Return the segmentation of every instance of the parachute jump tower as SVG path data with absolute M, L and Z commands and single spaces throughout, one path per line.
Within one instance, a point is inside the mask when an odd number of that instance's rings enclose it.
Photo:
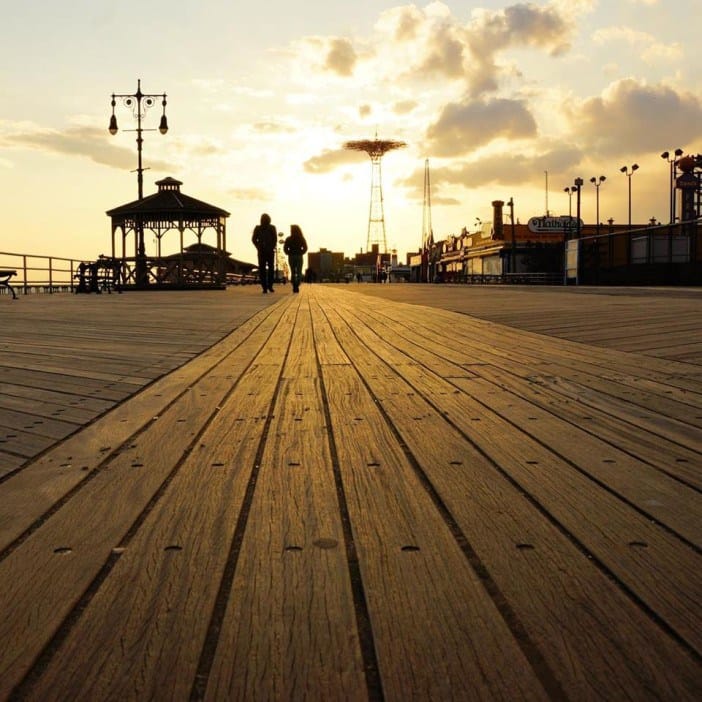
M 406 143 L 401 141 L 385 140 L 379 140 L 377 136 L 372 140 L 347 141 L 344 145 L 345 149 L 367 152 L 371 160 L 371 192 L 369 216 L 367 239 L 367 251 L 371 251 L 373 244 L 377 244 L 381 253 L 387 253 L 387 243 L 385 226 L 381 175 L 381 159 L 389 151 L 405 147 Z

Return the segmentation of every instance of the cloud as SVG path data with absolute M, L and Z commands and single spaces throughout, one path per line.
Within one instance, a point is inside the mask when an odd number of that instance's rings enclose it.
M 341 76 L 352 76 L 357 59 L 356 52 L 350 40 L 343 38 L 330 38 L 328 42 L 326 59 L 324 63 L 325 68 Z
M 372 107 L 367 104 L 359 105 L 358 112 L 360 118 L 364 119 L 370 116 L 372 112 Z
M 595 153 L 611 155 L 638 154 L 644 151 L 654 151 L 668 147 L 672 138 L 680 145 L 689 145 L 702 136 L 702 100 L 691 93 L 678 92 L 665 84 L 651 85 L 631 79 L 625 79 L 609 86 L 601 96 L 590 98 L 570 110 L 570 119 L 573 129 Z
M 292 47 L 296 60 L 302 62 L 301 75 L 309 77 L 309 70 L 319 73 L 330 73 L 343 78 L 351 77 L 358 61 L 358 52 L 349 38 L 337 37 L 308 36 L 294 42 Z
M 413 111 L 417 107 L 419 103 L 414 100 L 402 100 L 395 102 L 392 106 L 392 110 L 395 114 L 400 115 L 407 114 Z
M 304 170 L 309 173 L 318 174 L 330 172 L 341 166 L 358 163 L 364 158 L 359 152 L 343 149 L 337 149 L 333 150 L 325 150 L 322 153 L 307 160 L 303 165 Z
M 253 131 L 262 134 L 277 134 L 294 133 L 296 130 L 292 126 L 281 123 L 283 122 L 272 120 L 262 120 L 252 124 Z
M 410 42 L 416 39 L 420 32 L 425 19 L 425 13 L 413 5 L 409 5 L 392 8 L 382 12 L 376 25 L 376 29 L 382 34 L 387 35 L 394 41 L 399 42 Z
M 499 98 L 491 100 L 467 100 L 461 103 L 449 103 L 443 109 L 437 121 L 427 129 L 426 140 L 426 152 L 438 156 L 460 156 L 471 152 L 497 138 L 519 139 L 537 136 L 536 122 L 523 100 Z
M 683 48 L 679 43 L 675 42 L 668 45 L 658 42 L 654 42 L 644 50 L 641 56 L 643 61 L 654 66 L 658 64 L 662 61 L 671 62 L 678 62 L 683 58 L 684 54 Z
M 568 15 L 562 15 L 555 6 L 547 6 L 541 7 L 531 4 L 520 3 L 509 7 L 504 10 L 504 18 L 500 23 L 500 32 L 503 38 L 508 39 L 517 44 L 546 48 L 553 55 L 561 54 L 569 48 L 569 39 L 574 30 L 571 20 Z
M 399 181 L 398 184 L 405 189 L 405 195 L 407 199 L 423 203 L 425 194 L 424 184 L 425 172 L 424 168 L 417 168 L 412 174 L 404 179 Z M 461 204 L 461 201 L 454 197 L 443 194 L 440 185 L 432 181 L 431 188 L 431 205 L 440 205 L 453 206 Z
M 475 10 L 470 21 L 465 25 L 452 15 L 448 7 L 440 2 L 432 2 L 421 11 L 414 6 L 394 8 L 383 13 L 376 25 L 378 54 L 385 45 L 392 46 L 405 61 L 404 72 L 407 79 L 432 79 L 438 77 L 464 81 L 471 96 L 479 96 L 497 89 L 503 70 L 496 57 L 512 48 L 525 46 L 545 50 L 552 55 L 562 54 L 568 49 L 575 30 L 575 15 L 557 1 L 540 7 L 532 3 L 517 3 L 499 11 Z
M 372 37 L 364 39 L 353 38 L 310 36 L 295 42 L 292 47 L 301 80 L 309 82 L 310 74 L 330 74 L 343 79 L 349 78 L 392 81 L 394 86 L 402 82 L 416 85 L 417 81 L 435 83 L 437 78 L 461 84 L 470 95 L 477 97 L 497 90 L 502 77 L 514 75 L 511 66 L 501 66 L 497 58 L 514 48 L 534 48 L 556 57 L 568 50 L 580 14 L 592 8 L 591 0 L 552 0 L 543 6 L 528 2 L 519 2 L 497 11 L 475 10 L 467 23 L 462 21 L 442 2 L 431 2 L 421 9 L 413 5 L 395 7 L 381 13 L 375 25 Z
M 235 200 L 248 202 L 255 201 L 264 201 L 269 200 L 269 193 L 262 189 L 254 188 L 232 188 L 227 191 Z
M 608 27 L 596 31 L 592 37 L 593 42 L 599 46 L 614 45 L 620 46 L 627 45 L 637 52 L 645 62 L 654 65 L 664 61 L 672 62 L 681 60 L 684 52 L 682 46 L 678 43 L 661 43 L 650 33 L 634 30 L 628 27 Z
M 425 45 L 423 58 L 416 70 L 422 74 L 444 76 L 452 79 L 464 77 L 464 59 L 467 48 L 465 40 L 459 36 L 455 28 L 444 24 L 434 29 Z
M 467 41 L 470 51 L 470 61 L 466 68 L 466 72 L 470 95 L 477 96 L 496 90 L 504 69 L 497 64 L 496 56 L 511 48 L 526 46 L 544 50 L 553 56 L 561 55 L 569 49 L 571 37 L 575 34 L 574 16 L 560 10 L 557 4 L 540 7 L 529 3 L 519 3 L 496 12 L 476 11 L 474 20 L 468 28 Z
M 0 146 L 35 149 L 43 152 L 88 158 L 97 163 L 120 169 L 133 169 L 136 158 L 134 149 L 118 146 L 111 143 L 105 129 L 87 126 L 74 126 L 61 131 L 34 127 L 8 134 L 0 135 Z M 172 163 L 150 159 L 149 166 L 161 170 L 171 170 L 175 168 Z
M 528 153 L 503 152 L 469 162 L 462 162 L 459 166 L 452 165 L 433 167 L 431 172 L 432 186 L 440 190 L 442 186 L 459 186 L 472 189 L 490 185 L 523 185 L 537 179 L 541 180 L 545 170 L 554 175 L 570 173 L 582 160 L 583 152 L 578 148 L 566 143 L 558 143 L 540 152 Z M 415 174 L 403 183 L 409 187 L 416 187 L 417 175 Z M 432 193 L 432 204 L 435 199 Z
M 451 206 L 462 202 L 454 197 L 444 194 L 447 189 L 458 187 L 473 190 L 484 187 L 505 186 L 523 186 L 530 183 L 542 185 L 544 172 L 548 171 L 551 176 L 569 178 L 577 166 L 582 162 L 584 154 L 581 149 L 566 142 L 550 142 L 531 150 L 515 152 L 504 151 L 467 162 L 455 162 L 440 166 L 434 165 L 431 170 L 432 204 Z M 419 201 L 423 200 L 423 170 L 418 169 L 400 183 L 407 191 L 407 197 Z

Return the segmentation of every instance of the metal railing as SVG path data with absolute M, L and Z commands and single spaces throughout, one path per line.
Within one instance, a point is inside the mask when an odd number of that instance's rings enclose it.
M 477 284 L 481 285 L 490 284 L 497 284 L 502 285 L 506 284 L 523 285 L 561 285 L 563 282 L 563 274 L 559 272 L 524 272 L 522 273 L 501 273 L 497 274 L 481 273 L 455 273 L 447 275 L 443 282 L 450 283 Z
M 18 273 L 12 280 L 12 285 L 18 293 L 24 294 L 37 293 L 46 293 L 73 292 L 76 284 L 75 277 L 80 260 L 60 257 L 29 254 L 24 254 L 0 251 L 0 270 L 14 270 Z M 10 293 L 6 290 L 0 290 L 0 294 Z
M 698 219 L 674 224 L 657 225 L 620 232 L 591 236 L 568 242 L 570 259 L 567 268 L 567 276 L 585 284 L 675 284 L 702 285 L 702 223 Z

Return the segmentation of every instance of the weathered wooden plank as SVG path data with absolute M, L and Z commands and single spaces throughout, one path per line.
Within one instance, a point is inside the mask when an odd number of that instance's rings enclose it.
M 9 453 L 12 453 L 22 457 L 28 459 L 56 443 L 56 439 L 18 429 L 13 429 L 5 427 L 0 427 L 0 448 Z
M 83 395 L 104 400 L 119 401 L 131 394 L 137 389 L 135 385 L 127 385 L 114 381 L 103 382 L 98 379 L 14 368 L 0 365 L 0 378 L 1 382 Z
M 451 531 L 420 484 L 404 452 L 355 370 L 347 365 L 322 366 L 337 455 L 369 609 L 384 694 L 387 699 L 474 699 L 494 697 L 529 698 L 544 696 L 543 687 L 493 601 L 489 598 Z M 315 317 L 315 326 L 322 321 Z
M 634 505 L 641 511 L 702 549 L 702 504 L 698 491 L 670 478 L 667 474 L 653 468 L 619 448 L 617 444 L 602 441 L 597 437 L 563 421 L 532 403 L 529 394 L 515 395 L 479 378 L 467 382 L 457 378 L 452 382 L 468 395 L 484 404 L 489 396 L 490 409 L 603 486 Z M 697 459 L 696 469 L 702 469 L 702 454 Z
M 258 366 L 242 377 L 161 496 L 134 534 L 121 539 L 108 575 L 85 607 L 77 621 L 29 687 L 32 699 L 188 699 L 190 694 L 229 549 L 277 381 L 273 366 Z M 153 459 L 144 455 L 145 463 Z
M 367 694 L 342 523 L 338 504 L 308 309 L 304 303 L 299 311 L 256 480 L 256 486 L 237 563 L 237 567 L 206 691 L 205 699 L 367 699 Z
M 114 406 L 114 401 L 91 398 L 81 395 L 77 395 L 40 388 L 1 382 L 0 387 L 0 398 L 3 403 L 21 401 L 25 402 L 24 408 L 29 407 L 33 408 L 54 406 L 74 408 L 78 411 L 98 414 Z
M 651 398 L 649 403 L 645 394 L 638 392 L 634 403 L 598 391 L 591 383 L 583 384 L 580 376 L 573 378 L 560 375 L 556 390 L 562 395 L 580 403 L 584 406 L 607 413 L 611 416 L 638 427 L 644 432 L 649 432 L 698 452 L 702 452 L 702 414 L 692 406 L 685 407 L 681 406 L 676 407 L 674 416 L 670 415 L 668 409 L 660 403 Z M 544 381 L 553 387 L 553 383 L 547 376 Z
M 0 450 L 0 478 L 15 470 L 27 460 L 25 457 L 17 456 L 2 450 Z
M 0 407 L 0 431 L 7 430 L 20 430 L 57 440 L 65 437 L 79 428 L 80 424 L 66 421 L 62 419 L 55 419 L 28 413 Z
M 658 527 L 609 492 L 601 489 L 582 473 L 565 464 L 545 447 L 489 411 L 490 397 L 480 404 L 455 391 L 455 387 L 432 373 L 428 375 L 419 374 L 412 384 L 426 397 L 434 401 L 459 429 L 469 435 L 481 451 L 488 456 L 528 495 L 622 582 L 698 651 L 702 653 L 702 612 L 696 603 L 702 599 L 702 583 L 695 573 L 702 569 L 702 559 L 698 553 Z M 392 337 L 401 349 L 407 345 L 398 337 Z M 408 366 L 407 374 L 418 367 Z
M 471 367 L 476 375 L 506 389 L 518 397 L 524 398 L 573 426 L 621 450 L 627 454 L 697 489 L 702 491 L 702 472 L 699 465 L 702 460 L 699 452 L 649 432 L 643 432 L 637 427 L 621 420 L 604 411 L 600 411 L 584 405 L 575 398 L 566 397 L 559 392 L 560 379 L 544 377 L 522 378 L 484 364 Z M 570 436 L 570 427 L 564 433 Z
M 702 392 L 698 368 L 685 364 L 646 358 L 645 361 L 633 355 L 605 349 L 597 349 L 569 341 L 557 340 L 525 332 L 518 333 L 519 343 L 515 345 L 515 332 L 495 325 L 481 325 L 479 335 L 473 330 L 462 331 L 461 325 L 454 326 L 449 337 L 437 337 L 435 324 L 429 325 L 416 316 L 418 311 L 410 307 L 403 317 L 404 335 L 413 333 L 426 342 L 432 340 L 460 353 L 477 354 L 485 361 L 506 367 L 510 365 L 528 368 L 547 362 L 555 371 L 588 378 L 590 383 L 608 382 L 609 393 L 620 397 L 628 393 L 628 386 L 638 389 L 635 383 L 648 379 L 652 388 L 658 387 L 660 397 L 652 395 L 652 400 L 664 402 L 670 398 L 666 396 L 677 388 L 682 391 L 678 397 L 684 401 L 685 395 L 691 391 Z M 436 312 L 436 318 L 451 323 L 445 312 Z M 618 385 L 626 386 L 618 391 Z
M 79 351 L 72 355 L 63 355 L 53 350 L 50 355 L 38 355 L 24 351 L 17 353 L 2 353 L 2 367 L 11 367 L 49 373 L 55 373 L 75 377 L 84 377 L 108 381 L 116 381 L 140 386 L 156 375 L 151 368 L 145 367 L 141 359 L 136 360 L 129 358 L 112 361 L 99 356 L 90 357 Z
M 574 330 L 586 332 L 579 338 L 582 342 L 596 345 L 603 330 L 616 329 L 632 323 L 644 330 L 665 324 L 666 333 L 670 334 L 676 329 L 690 330 L 689 343 L 695 342 L 702 351 L 702 328 L 699 324 L 699 311 L 702 295 L 697 287 L 660 290 L 653 288 L 604 288 L 582 287 L 574 288 L 525 286 L 381 285 L 362 285 L 351 288 L 371 297 L 417 304 L 453 311 L 516 328 L 569 339 Z M 648 354 L 665 345 L 665 334 L 651 338 L 651 346 L 641 352 Z M 607 346 L 617 349 L 619 342 L 628 342 L 628 330 L 617 339 L 609 339 Z
M 697 544 L 699 429 L 677 415 L 686 407 L 699 415 L 700 366 L 652 357 L 676 352 L 662 343 L 646 357 L 587 346 L 446 312 L 349 295 L 350 287 L 314 287 L 293 298 L 303 314 L 311 298 L 322 383 L 309 346 L 308 327 L 286 316 L 271 338 L 273 317 L 223 341 L 29 464 L 0 446 L 18 471 L 0 482 L 0 638 L 12 642 L 9 653 L 0 647 L 0 699 L 20 681 L 17 698 L 128 698 L 205 696 L 275 696 L 415 698 L 580 698 L 697 699 L 702 695 L 699 554 L 673 532 Z M 103 336 L 91 358 L 101 370 L 135 379 L 184 361 L 212 330 L 194 299 L 153 294 L 147 311 L 136 295 L 87 300 L 79 295 L 41 312 L 56 337 L 46 342 L 57 368 L 92 337 Z M 562 290 L 508 306 L 514 295 L 486 294 L 480 304 L 509 324 L 527 310 L 535 326 L 549 299 L 556 302 L 543 330 L 621 346 L 625 335 L 603 333 L 581 313 L 585 299 Z M 83 385 L 79 395 L 54 390 L 42 396 L 56 405 L 28 413 L 50 418 L 57 404 L 90 401 Z M 105 339 L 125 338 L 132 330 L 144 364 L 110 351 Z M 26 412 L 15 401 L 36 391 L 18 376 L 5 411 Z M 656 309 L 652 337 L 677 334 L 675 320 Z M 603 327 L 622 319 L 608 296 L 598 308 Z M 72 327 L 77 309 L 116 319 Z M 273 408 L 263 400 L 285 360 Z M 664 505 L 646 504 L 661 484 Z M 32 379 L 39 395 L 52 373 Z M 31 353 L 43 353 L 44 337 L 36 335 Z M 581 393 L 598 400 L 597 407 L 580 402 Z M 164 329 L 157 329 L 159 310 L 166 310 Z M 614 382 L 622 393 L 616 399 L 606 389 Z M 275 295 L 278 320 L 286 303 Z M 584 422 L 571 446 L 568 433 Z M 319 413 L 325 400 L 331 425 Z M 18 334 L 28 324 L 14 316 Z M 456 290 L 437 289 L 447 301 Z M 172 324 L 182 313 L 187 329 Z
M 113 549 L 118 547 L 132 525 L 167 480 L 170 473 L 190 448 L 195 433 L 212 411 L 212 398 L 219 394 L 217 385 L 206 378 L 187 392 L 131 444 L 111 460 L 104 470 L 97 471 L 79 492 L 48 518 L 0 563 L 0 589 L 7 614 L 0 623 L 0 635 L 3 640 L 23 640 L 23 646 L 0 649 L 0 696 L 7 694 L 23 677 L 36 657 L 110 558 Z M 179 431 L 179 419 L 187 430 Z
M 344 337 L 343 346 L 399 432 L 429 480 L 462 528 L 466 538 L 523 627 L 528 638 L 537 645 L 568 695 L 578 699 L 633 696 L 638 699 L 658 698 L 672 694 L 686 699 L 699 691 L 699 665 L 605 574 L 590 561 L 580 548 L 542 515 L 505 476 L 468 442 L 466 437 L 445 421 L 440 400 L 433 406 L 418 393 L 415 385 L 405 382 L 401 375 L 409 376 L 410 382 L 425 371 L 403 361 L 403 355 L 362 330 L 358 320 L 353 320 L 347 334 L 343 328 L 350 316 L 337 309 L 344 321 L 330 313 L 338 335 Z M 384 362 L 367 352 L 371 348 L 384 358 Z M 620 672 L 616 680 L 612 680 L 612 666 Z M 398 368 L 398 375 L 388 374 L 390 368 Z
M 99 412 L 87 410 L 80 407 L 72 406 L 68 403 L 60 404 L 52 402 L 38 402 L 34 397 L 24 397 L 20 395 L 11 395 L 0 392 L 0 409 L 17 411 L 31 415 L 60 420 L 83 425 L 95 417 Z
M 241 345 L 245 344 L 249 354 L 257 353 L 279 318 L 280 310 L 273 308 L 261 312 L 233 331 L 227 339 L 171 374 L 160 379 L 146 389 L 47 453 L 0 485 L 0 549 L 4 548 L 19 536 L 100 466 L 118 448 L 145 428 L 189 388 L 224 360 Z M 237 371 L 231 368 L 216 371 L 222 382 L 232 381 Z M 248 362 L 242 353 L 238 367 L 240 373 Z
M 496 352 L 492 346 L 472 342 L 469 330 L 462 332 L 456 320 L 441 334 L 437 333 L 439 315 L 432 315 L 432 321 L 419 327 L 415 324 L 410 332 L 406 326 L 398 324 L 366 307 L 364 313 L 374 317 L 387 330 L 410 345 L 411 355 L 421 362 L 431 362 L 436 372 L 444 377 L 460 377 L 458 373 L 447 373 L 445 369 L 447 360 L 458 368 L 471 364 L 475 358 L 524 377 L 542 374 L 546 368 L 548 376 L 560 376 L 573 386 L 577 382 L 577 389 L 572 394 L 582 401 L 605 405 L 623 419 L 636 423 L 671 440 L 685 442 L 699 436 L 698 428 L 702 428 L 702 421 L 692 410 L 694 406 L 670 400 L 658 394 L 640 391 L 632 385 L 627 387 L 612 379 L 605 380 L 595 374 L 584 372 L 582 363 L 560 359 L 554 361 L 556 354 L 547 346 L 548 340 L 544 338 L 539 353 L 519 356 L 511 352 Z M 513 342 L 513 346 L 524 341 L 523 335 L 517 331 L 518 341 Z M 618 357 L 614 357 L 611 365 L 615 366 Z M 562 379 L 560 388 L 567 382 Z M 542 358 L 551 359 L 545 363 Z M 415 310 L 409 315 L 417 315 Z
M 550 336 L 555 348 L 560 348 L 558 342 L 566 342 L 571 349 L 579 346 L 568 342 L 572 334 L 566 333 L 562 339 L 557 338 L 564 328 L 585 326 L 596 329 L 603 335 L 632 319 L 643 329 L 652 327 L 650 294 L 645 300 L 633 289 L 623 292 L 624 296 L 631 294 L 631 306 L 621 307 L 622 293 L 606 289 L 607 295 L 587 295 L 584 299 L 580 291 L 576 293 L 556 288 L 549 289 L 525 288 L 520 289 L 471 286 L 441 289 L 434 286 L 381 286 L 365 285 L 358 288 L 365 295 L 363 305 L 382 308 L 384 304 L 374 299 L 388 297 L 410 302 L 423 314 L 440 317 L 451 310 L 479 318 L 473 321 L 483 325 L 479 328 L 509 337 L 510 331 L 502 325 L 535 332 L 526 334 L 525 343 L 544 334 Z M 695 324 L 699 314 L 697 306 L 701 296 L 692 294 L 678 301 L 667 291 L 657 302 L 661 307 L 660 315 L 686 329 Z M 702 350 L 702 330 L 698 324 L 695 338 L 698 350 Z M 657 372 L 671 371 L 661 360 L 656 368 Z M 592 348 L 581 343 L 582 352 L 592 354 Z M 427 313 L 425 305 L 444 307 Z M 684 369 L 686 365 L 673 363 L 672 367 Z M 586 300 L 588 317 L 582 316 Z M 651 338 L 659 340 L 666 337 L 659 335 Z M 497 326 L 486 320 L 498 321 Z M 474 339 L 482 338 L 480 333 Z M 529 313 L 530 305 L 534 311 Z

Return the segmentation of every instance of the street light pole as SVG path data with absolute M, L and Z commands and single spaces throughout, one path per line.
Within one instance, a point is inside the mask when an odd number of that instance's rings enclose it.
M 596 230 L 598 236 L 600 233 L 600 218 L 599 195 L 599 189 L 601 185 L 607 178 L 603 174 L 598 178 L 594 177 L 594 176 L 590 178 L 590 182 L 593 183 L 596 188 Z
M 142 94 L 139 79 L 136 93 L 130 94 L 112 94 L 111 106 L 112 110 L 108 131 L 114 136 L 118 130 L 117 122 L 115 113 L 116 99 L 119 98 L 125 106 L 130 108 L 137 121 L 137 129 L 124 131 L 137 131 L 137 138 L 138 166 L 137 170 L 138 188 L 138 200 L 143 199 L 143 174 L 142 157 L 143 131 L 155 131 L 155 129 L 143 129 L 142 120 L 149 108 L 153 107 L 160 97 L 163 110 L 158 130 L 163 136 L 168 132 L 168 126 L 165 112 L 166 106 L 166 94 Z
M 639 168 L 638 164 L 634 163 L 631 167 L 630 171 L 626 165 L 621 167 L 620 171 L 626 175 L 628 179 L 628 227 L 631 231 L 632 217 L 632 194 L 631 177 L 635 171 Z
M 108 131 L 113 135 L 117 134 L 118 128 L 115 110 L 118 98 L 125 106 L 130 108 L 137 122 L 137 129 L 124 131 L 136 131 L 137 135 L 136 139 L 138 158 L 137 174 L 138 188 L 138 200 L 143 200 L 143 170 L 142 159 L 143 131 L 156 131 L 152 129 L 144 129 L 141 123 L 147 112 L 160 98 L 163 110 L 158 129 L 163 136 L 168 132 L 166 113 L 166 94 L 142 94 L 139 79 L 136 93 L 130 94 L 111 94 L 111 101 L 112 112 L 109 123 Z M 135 223 L 135 232 L 137 240 L 136 273 L 136 282 L 138 287 L 148 287 L 148 273 L 146 261 L 143 223 L 138 217 Z
M 577 196 L 576 197 L 576 208 L 577 206 L 576 217 L 577 221 L 576 222 L 577 239 L 580 239 L 581 233 L 581 188 L 584 182 L 582 178 L 579 177 L 574 180 L 574 185 L 576 189 Z
M 675 181 L 676 179 L 676 164 L 679 157 L 683 155 L 683 149 L 677 147 L 671 156 L 670 152 L 666 151 L 661 154 L 661 157 L 669 163 L 670 169 L 669 195 L 670 215 L 670 224 L 674 223 L 676 215 Z
M 575 191 L 575 188 L 568 187 L 564 187 L 564 192 L 568 194 L 569 202 L 569 218 L 572 218 L 572 196 Z
M 515 232 L 514 209 L 514 204 L 513 197 L 510 197 L 509 203 L 507 203 L 510 209 L 511 248 L 510 265 L 510 273 L 516 273 L 516 245 Z

